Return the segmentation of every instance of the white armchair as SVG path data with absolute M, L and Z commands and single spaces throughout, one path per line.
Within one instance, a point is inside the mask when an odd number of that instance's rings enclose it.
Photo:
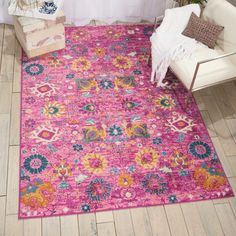
M 213 49 L 207 48 L 201 48 L 196 50 L 190 58 L 180 60 L 171 62 L 170 67 L 171 71 L 174 73 L 187 89 L 191 92 L 211 86 L 228 81 L 236 77 L 236 28 L 235 24 L 236 20 L 236 8 L 225 0 L 209 0 L 204 9 L 202 13 L 202 18 L 208 21 L 225 27 L 218 39 L 216 47 Z

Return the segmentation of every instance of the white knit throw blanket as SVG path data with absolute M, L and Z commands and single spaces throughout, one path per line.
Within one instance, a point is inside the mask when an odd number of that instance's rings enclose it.
M 164 86 L 163 80 L 165 77 L 168 68 L 172 60 L 179 60 L 185 57 L 190 56 L 193 52 L 199 45 L 196 40 L 182 35 L 182 33 L 186 27 L 190 17 L 191 13 L 194 12 L 198 17 L 200 14 L 200 8 L 198 4 L 191 4 L 186 6 L 170 9 L 165 10 L 165 16 L 160 26 L 156 30 L 151 37 L 152 49 L 152 68 L 151 81 L 157 83 L 157 86 Z

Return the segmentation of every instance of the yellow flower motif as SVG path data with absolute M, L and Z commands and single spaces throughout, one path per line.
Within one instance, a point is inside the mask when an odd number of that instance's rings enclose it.
M 128 174 L 122 173 L 124 174 L 120 174 L 118 178 L 118 185 L 122 187 L 129 187 L 133 184 L 133 180 L 131 176 Z
M 47 117 L 51 118 L 54 117 L 61 117 L 65 112 L 65 106 L 57 102 L 47 102 L 43 110 L 43 114 Z
M 131 60 L 127 57 L 123 56 L 118 56 L 114 59 L 113 64 L 113 65 L 120 69 L 127 69 L 131 68 L 132 64 Z
M 97 57 L 104 57 L 105 55 L 105 49 L 103 48 L 94 48 L 94 50 L 93 50 Z
M 174 99 L 171 99 L 173 98 L 169 95 L 162 95 L 158 97 L 156 101 L 155 101 L 157 106 L 165 110 L 170 110 L 176 106 Z
M 84 157 L 82 162 L 85 168 L 92 173 L 99 175 L 99 174 L 103 173 L 106 168 L 108 163 L 107 161 L 102 155 L 93 153 L 89 153 Z
M 158 155 L 154 149 L 150 148 L 144 148 L 143 150 L 139 151 L 136 155 L 135 159 L 137 163 L 145 169 L 151 169 L 155 167 L 157 163 Z
M 91 67 L 91 62 L 84 57 L 79 57 L 79 58 L 73 61 L 72 64 L 71 68 L 76 71 L 79 72 L 85 71 L 90 69 Z

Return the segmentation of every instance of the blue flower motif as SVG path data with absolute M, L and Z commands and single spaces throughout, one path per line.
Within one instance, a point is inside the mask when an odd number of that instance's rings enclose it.
M 38 75 L 42 73 L 43 73 L 44 69 L 44 67 L 42 65 L 34 63 L 31 64 L 25 68 L 26 73 L 32 76 Z
M 136 75 L 139 75 L 143 73 L 141 71 L 136 69 L 137 70 L 135 70 L 132 72 Z
M 73 79 L 74 78 L 74 74 L 70 73 L 66 75 L 66 78 L 69 79 Z
M 186 170 L 180 170 L 179 175 L 180 176 L 182 177 L 190 175 L 188 174 L 190 173 Z
M 60 183 L 58 187 L 60 189 L 68 189 L 69 188 L 69 184 L 68 183 L 63 181 L 63 182 Z
M 147 48 L 140 48 L 140 52 L 146 53 L 148 51 Z
M 71 41 L 67 39 L 65 42 L 67 45 L 71 44 Z
M 172 195 L 168 196 L 168 198 L 169 202 L 173 203 L 177 202 L 177 200 L 176 195 Z
M 157 145 L 162 143 L 162 139 L 158 137 L 153 139 L 153 144 L 156 144 Z
M 102 88 L 107 90 L 108 89 L 113 88 L 113 84 L 112 81 L 105 79 L 103 79 L 100 83 L 100 85 Z
M 162 153 L 163 156 L 166 156 L 167 154 L 166 150 L 165 152 L 164 150 Z
M 111 51 L 113 51 L 117 53 L 124 53 L 126 51 L 127 47 L 127 45 L 123 42 L 114 42 L 111 47 Z
M 36 191 L 38 188 L 39 187 L 33 184 L 29 184 L 26 189 L 27 189 L 27 193 L 32 193 L 36 192 Z
M 76 55 L 81 56 L 83 56 L 88 53 L 88 49 L 85 45 L 79 44 L 74 44 L 72 45 L 70 50 Z
M 114 126 L 110 127 L 108 131 L 110 136 L 118 136 L 122 135 L 122 130 L 119 126 L 113 125 Z
M 147 173 L 144 177 L 142 181 L 141 182 L 142 187 L 146 190 L 145 191 L 151 194 L 154 194 L 159 195 L 163 193 L 167 190 L 167 183 L 162 177 L 157 174 L 151 173 Z
M 90 210 L 90 206 L 87 204 L 85 204 L 81 206 L 82 211 L 85 212 L 89 212 Z
M 130 165 L 132 166 L 128 167 L 128 171 L 132 173 L 134 173 L 136 170 L 136 166 L 134 165 Z
M 211 154 L 211 149 L 209 145 L 208 144 L 201 141 L 196 141 L 192 142 L 189 146 L 189 150 L 192 155 L 200 159 L 204 159 L 210 156 Z
M 103 178 L 95 178 L 95 179 L 91 181 L 89 185 L 87 187 L 86 192 L 88 196 L 91 201 L 99 201 L 104 200 L 109 196 L 110 196 L 111 191 L 112 187 L 112 185 L 104 180 Z
M 114 167 L 112 167 L 110 171 L 111 171 L 111 173 L 116 175 L 119 174 L 119 169 L 118 169 Z
M 83 146 L 79 144 L 74 144 L 72 145 L 74 150 L 75 151 L 79 152 L 83 150 Z
M 42 172 L 47 167 L 48 163 L 47 159 L 43 156 L 39 154 L 35 154 L 25 159 L 24 164 L 23 163 L 24 168 L 32 174 L 37 174 Z

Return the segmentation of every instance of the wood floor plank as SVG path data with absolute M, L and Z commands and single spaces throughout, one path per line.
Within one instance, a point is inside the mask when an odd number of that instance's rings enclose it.
M 48 218 L 43 218 L 42 221 L 42 236 L 58 236 L 62 235 L 60 233 L 60 222 L 59 217 L 50 217 Z
M 21 58 L 22 50 L 20 45 L 18 41 L 16 39 L 16 45 L 14 63 L 14 70 L 13 87 L 13 92 L 20 92 L 21 86 Z
M 235 112 L 233 107 L 232 106 L 230 101 L 231 99 L 227 96 L 226 91 L 225 91 L 223 86 L 221 85 L 217 85 L 219 86 L 215 86 L 211 87 L 212 95 L 213 93 L 216 102 L 222 114 L 225 119 L 234 118 L 235 118 Z
M 13 93 L 12 96 L 12 100 L 11 117 L 10 135 L 10 145 L 19 145 L 20 141 L 20 105 L 20 94 L 18 93 Z
M 8 154 L 9 136 L 9 131 L 10 119 L 10 115 L 8 114 L 0 114 L 0 157 L 0 165 L 1 169 L 0 174 L 0 195 L 6 195 L 7 178 L 8 166 Z
M 213 143 L 219 158 L 222 164 L 227 177 L 230 177 L 234 175 L 234 173 L 232 169 L 232 167 L 229 162 L 226 156 L 225 155 L 225 154 L 219 139 L 218 137 L 213 137 L 212 140 Z
M 223 84 L 222 85 L 227 95 L 232 98 L 236 99 L 236 95 L 235 90 L 236 90 L 236 86 L 234 82 L 235 81 L 231 81 Z
M 39 217 L 38 219 L 30 219 L 24 220 L 24 236 L 41 236 L 42 234 L 41 230 L 42 228 L 42 221 Z
M 148 213 L 146 208 L 135 208 L 130 210 L 135 234 L 135 236 L 152 235 L 152 231 L 151 226 L 149 219 Z
M 199 92 L 201 95 L 202 96 L 211 96 L 212 94 L 212 92 L 211 87 L 206 88 L 201 90 L 199 90 Z
M 91 213 L 92 214 L 87 214 L 79 215 L 79 228 L 80 236 L 87 236 L 87 235 L 91 236 L 95 236 L 99 235 L 97 233 L 96 219 L 95 214 Z
M 236 156 L 228 156 L 227 159 L 229 163 L 229 164 L 231 167 L 232 173 L 232 177 L 236 177 Z
M 78 220 L 77 215 L 70 215 L 72 216 L 68 216 L 60 217 L 61 231 L 61 236 L 77 236 L 79 235 Z
M 2 236 L 4 235 L 5 223 L 5 212 L 6 198 L 7 197 L 4 196 L 0 197 L 0 210 L 1 208 L 0 213 L 0 235 Z
M 9 169 L 8 173 L 7 192 L 7 197 L 6 212 L 7 216 L 9 214 L 17 214 L 18 210 L 18 200 L 19 180 L 19 147 L 17 146 L 11 146 L 9 149 L 9 160 L 8 169 Z
M 12 83 L 4 82 L 0 82 L 0 114 L 9 114 L 11 110 L 11 97 L 12 87 Z
M 115 224 L 115 228 L 116 230 L 117 236 L 134 236 L 134 232 L 133 228 L 132 221 L 130 213 L 130 210 L 126 209 L 128 210 L 121 210 L 115 211 L 113 212 Z
M 188 230 L 190 236 L 207 236 L 203 226 L 202 223 L 200 215 L 197 208 L 196 203 L 184 203 L 186 204 L 181 204 L 181 206 L 185 220 Z
M 6 216 L 5 231 L 5 235 L 3 236 L 22 236 L 24 235 L 23 228 L 23 222 L 22 220 L 18 220 L 18 216 L 16 215 L 8 215 Z
M 114 222 L 113 213 L 112 211 L 107 211 L 105 212 L 97 212 L 96 215 L 96 223 L 103 223 L 110 222 Z
M 175 204 L 171 205 L 166 205 L 165 208 L 166 213 L 169 224 L 171 235 L 176 236 L 183 236 L 188 235 L 188 231 L 186 226 L 183 214 L 181 208 L 179 204 Z
M 204 201 L 200 202 L 197 202 L 198 211 L 200 215 L 203 226 L 207 236 L 222 236 L 224 235 L 222 230 L 220 222 L 217 216 L 217 214 L 213 204 L 212 201 Z
M 215 205 L 216 211 L 218 215 L 218 217 L 221 223 L 223 231 L 225 236 L 235 236 L 236 234 L 236 219 L 234 214 L 231 208 L 230 204 L 226 203 L 228 204 L 219 204 Z
M 209 133 L 210 137 L 215 137 L 217 136 L 213 125 L 209 115 L 208 111 L 201 111 L 202 116 L 206 126 Z
M 98 234 L 98 236 L 116 236 L 114 224 L 113 222 L 109 222 L 107 223 L 103 223 L 97 224 Z
M 0 70 L 1 68 L 1 63 L 2 51 L 2 47 L 3 41 L 4 31 L 5 25 L 4 24 L 0 24 Z
M 13 80 L 14 62 L 15 54 L 15 40 L 16 42 L 14 30 L 13 26 L 7 25 L 5 27 L 3 41 L 2 56 L 1 63 L 0 74 L 6 75 L 7 76 L 7 80 L 8 82 L 12 82 Z
M 228 128 L 224 119 L 219 108 L 216 104 L 213 97 L 209 96 L 204 96 L 202 97 L 208 111 L 214 127 L 220 142 L 223 148 L 225 154 L 230 156 L 231 155 L 236 155 L 236 144 L 233 139 Z
M 13 25 L 5 25 L 4 33 L 3 44 L 2 50 L 2 54 L 10 55 L 14 55 L 15 53 L 15 44 L 16 40 L 15 36 L 14 27 Z
M 15 40 L 15 57 L 20 60 L 21 60 L 22 54 L 22 48 L 18 40 L 17 39 L 16 37 Z
M 227 125 L 233 138 L 236 144 L 236 119 L 227 119 L 226 122 Z
M 235 216 L 236 216 L 236 177 L 233 177 L 229 178 L 229 181 L 234 192 L 235 197 L 229 199 L 229 201 Z
M 171 235 L 170 232 L 170 231 L 167 218 L 164 207 L 162 206 L 157 206 L 153 207 L 148 207 L 147 209 L 149 217 L 152 230 L 153 235 L 163 236 L 167 236 Z
M 197 104 L 200 111 L 206 110 L 206 108 L 201 96 L 200 92 L 198 91 L 194 92 L 193 94 Z

